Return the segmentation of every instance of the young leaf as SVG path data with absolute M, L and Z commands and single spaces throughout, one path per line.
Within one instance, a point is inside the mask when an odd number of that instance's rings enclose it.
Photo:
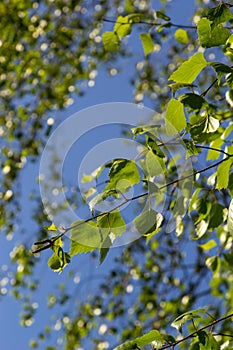
M 154 154 L 152 150 L 149 150 L 146 155 L 146 165 L 148 173 L 149 176 L 152 177 L 162 174 L 166 171 L 166 168 L 164 162 L 161 158 Z
M 118 50 L 120 47 L 120 40 L 116 33 L 112 32 L 105 32 L 104 34 L 103 32 L 102 38 L 103 44 L 106 51 L 110 51 L 109 52 Z
M 218 149 L 220 150 L 222 145 L 223 145 L 224 142 L 223 141 L 221 138 L 217 138 L 217 139 L 210 143 L 210 147 L 213 148 L 208 150 L 207 158 L 205 159 L 210 160 L 216 160 L 220 157 L 221 153 L 221 152 L 218 151 Z
M 171 336 L 166 334 L 163 334 L 156 330 L 152 330 L 146 334 L 131 341 L 128 341 L 114 348 L 113 350 L 130 350 L 137 349 L 148 344 L 153 344 L 153 347 L 158 348 L 162 347 L 164 344 L 169 343 L 174 343 L 175 339 Z
M 191 58 L 186 61 L 174 72 L 172 74 L 169 78 L 169 80 L 173 80 L 177 83 L 181 83 L 190 84 L 194 81 L 203 68 L 207 65 L 207 63 L 204 57 L 203 53 L 195 53 Z
M 188 34 L 186 30 L 180 28 L 178 29 L 177 29 L 174 35 L 175 39 L 180 43 L 186 45 L 184 44 L 188 44 L 189 40 Z
M 59 231 L 59 228 L 54 225 L 56 224 L 53 223 L 49 226 L 45 226 L 44 228 L 49 231 Z
M 112 240 L 117 237 L 121 236 L 126 230 L 126 225 L 119 211 L 115 211 L 110 213 L 109 213 L 98 218 L 97 222 L 97 226 L 100 228 L 102 236 L 105 237 L 101 240 L 105 240 L 109 235 L 110 233 L 112 236 Z M 106 247 L 102 244 L 101 248 L 105 248 Z M 107 249 L 109 246 L 108 244 Z
M 232 199 L 229 206 L 228 213 L 228 224 L 227 222 L 228 228 L 228 230 L 231 234 L 233 231 L 233 199 Z
M 141 34 L 140 35 L 140 39 L 141 39 L 144 52 L 145 57 L 146 56 L 152 52 L 154 51 L 154 43 L 152 38 L 151 37 L 150 33 L 143 33 Z
M 186 121 L 184 112 L 184 108 L 183 104 L 175 99 L 172 98 L 169 102 L 167 108 L 165 120 L 165 124 L 167 132 L 169 135 L 173 135 L 179 132 L 186 127 Z
M 202 18 L 197 24 L 198 35 L 201 46 L 205 48 L 208 48 L 225 44 L 227 40 L 231 34 L 229 30 L 227 28 L 223 28 L 221 24 L 217 26 L 212 29 L 211 25 L 211 21 L 210 21 L 206 18 Z
M 217 25 L 228 21 L 232 19 L 233 19 L 233 16 L 230 10 L 226 4 L 221 1 L 217 7 L 210 9 L 207 16 L 210 21 L 212 22 L 212 26 L 216 26 Z
M 202 308 L 201 308 L 199 309 L 198 309 L 186 312 L 183 314 L 179 316 L 172 322 L 171 326 L 175 328 L 181 332 L 182 334 L 182 328 L 183 326 L 186 322 L 191 320 L 195 318 L 201 318 L 200 313 L 202 313 L 206 312 L 206 309 Z
M 163 153 L 161 149 L 157 144 L 155 140 L 150 137 L 151 136 L 146 135 L 146 144 L 148 148 L 148 149 L 152 150 L 152 152 L 156 155 L 161 158 L 165 158 L 165 154 Z
M 143 211 L 142 214 L 135 218 L 134 222 L 137 230 L 140 234 L 144 235 L 148 234 L 152 232 L 156 229 L 157 225 L 157 212 L 151 209 L 145 211 Z
M 90 252 L 94 250 L 95 248 L 99 248 L 101 243 L 101 239 L 97 225 L 97 223 L 92 221 L 93 222 L 87 222 L 80 220 L 79 220 L 72 223 L 72 227 L 70 235 L 70 241 L 71 239 L 70 248 L 70 255 L 72 256 L 77 254 Z
M 119 38 L 125 37 L 131 33 L 131 23 L 128 16 L 122 17 L 124 16 L 119 16 L 116 21 L 114 28 L 114 32 L 118 37 Z
M 161 128 L 161 125 L 153 124 L 150 124 L 146 125 L 142 125 L 132 128 L 131 129 L 132 132 L 135 139 L 138 135 L 141 135 L 146 133 L 150 133 L 154 135 L 154 134 L 158 133 L 158 129 Z
M 200 246 L 203 250 L 208 251 L 214 248 L 215 246 L 216 248 L 217 243 L 213 240 L 211 240 L 203 244 L 199 244 L 199 248 Z
M 66 252 L 63 251 L 62 246 L 62 242 L 61 238 L 60 238 L 56 240 L 51 247 L 54 253 L 50 258 L 48 261 L 48 265 L 53 271 L 61 273 L 64 268 L 70 261 L 70 255 Z
M 186 158 L 188 158 L 195 155 L 198 155 L 200 151 L 199 150 L 194 144 L 192 141 L 185 139 L 183 139 L 183 141 L 185 145 L 187 153 Z
M 124 193 L 125 192 L 132 186 L 140 182 L 140 176 L 135 162 L 131 160 L 123 159 L 118 159 L 120 160 L 115 160 L 111 167 L 109 175 L 110 179 L 108 184 L 105 189 L 107 191 L 111 190 L 120 192 Z
M 229 177 L 229 173 L 232 163 L 232 159 L 230 158 L 221 163 L 218 167 L 217 172 L 217 183 L 216 188 L 219 189 L 224 189 L 228 187 Z

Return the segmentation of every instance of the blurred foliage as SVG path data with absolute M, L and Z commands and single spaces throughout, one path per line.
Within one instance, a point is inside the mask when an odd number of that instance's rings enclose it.
M 146 237 L 135 242 L 122 250 L 109 267 L 107 274 L 94 290 L 79 297 L 77 291 L 82 285 L 71 266 L 67 268 L 67 284 L 61 284 L 51 291 L 47 291 L 47 303 L 53 321 L 40 330 L 30 342 L 32 349 L 41 345 L 47 349 L 107 349 L 126 342 L 121 349 L 138 348 L 137 343 L 144 348 L 155 349 L 164 345 L 149 345 L 152 334 L 155 341 L 169 344 L 167 333 L 179 340 L 179 334 L 169 328 L 172 322 L 186 335 L 196 331 L 195 338 L 178 344 L 179 349 L 207 349 L 232 349 L 232 325 L 228 317 L 209 329 L 197 330 L 232 312 L 233 304 L 232 238 L 233 222 L 233 206 L 231 198 L 233 192 L 232 161 L 232 75 L 232 2 L 196 1 L 193 17 L 187 27 L 174 23 L 167 14 L 170 1 L 161 0 L 155 10 L 150 1 L 87 1 L 57 0 L 31 1 L 3 0 L 0 4 L 0 120 L 1 154 L 0 227 L 8 239 L 17 234 L 12 241 L 11 266 L 2 265 L 0 294 L 4 296 L 10 290 L 14 297 L 22 302 L 21 324 L 28 327 L 35 321 L 38 304 L 32 301 L 41 282 L 39 276 L 40 254 L 32 255 L 30 249 L 31 242 L 24 233 L 32 235 L 28 225 L 25 229 L 21 224 L 21 205 L 20 174 L 26 163 L 37 161 L 55 122 L 54 112 L 70 105 L 77 94 L 82 97 L 87 86 L 92 86 L 99 70 L 106 68 L 112 76 L 119 71 L 129 56 L 136 69 L 130 81 L 135 102 L 149 104 L 158 113 L 166 112 L 165 118 L 179 131 L 186 130 L 182 135 L 189 156 L 196 156 L 204 168 L 194 170 L 194 187 L 187 216 L 182 217 L 176 210 L 175 186 L 171 189 L 163 224 L 160 217 L 155 218 L 160 222 L 153 231 L 145 231 Z M 33 205 L 29 210 L 33 225 L 33 240 L 45 240 L 53 250 L 54 256 L 49 261 L 50 267 L 60 271 L 69 261 L 69 253 L 63 252 L 61 239 L 51 241 L 49 229 L 41 229 L 47 221 L 39 196 L 36 192 L 29 200 Z M 170 180 L 177 178 L 172 159 L 165 158 L 166 150 L 153 140 L 147 126 L 142 126 L 140 130 L 134 130 L 134 136 L 142 136 L 149 154 L 144 161 L 147 167 L 144 178 L 145 190 L 149 183 L 149 177 L 154 175 L 153 163 L 154 159 L 167 169 Z M 107 190 L 116 196 L 115 190 L 120 160 L 112 164 Z M 169 211 L 175 213 L 175 228 L 171 234 L 166 232 Z M 105 259 L 109 242 L 99 248 L 101 262 Z M 87 251 L 77 244 L 73 248 L 74 254 Z M 129 34 L 140 41 L 140 47 L 131 43 Z M 138 184 L 138 174 L 134 171 L 131 184 Z M 59 340 L 56 345 L 49 345 L 51 335 Z M 106 229 L 106 220 L 98 220 L 99 227 Z M 207 314 L 200 310 L 190 311 L 208 305 Z M 141 217 L 137 226 L 141 227 L 146 218 Z M 91 251 L 91 256 L 96 264 L 96 253 Z M 187 192 L 184 202 L 191 195 Z M 112 226 L 118 233 L 118 225 Z M 119 188 L 123 193 L 127 187 Z M 219 162 L 215 168 L 212 162 Z M 124 22 L 123 27 L 116 22 Z M 159 333 L 149 333 L 157 329 Z M 106 199 L 108 192 L 101 199 Z

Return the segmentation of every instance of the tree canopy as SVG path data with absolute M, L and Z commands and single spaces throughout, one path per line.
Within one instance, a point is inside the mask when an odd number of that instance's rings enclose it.
M 149 1 L 118 1 L 104 2 L 62 0 L 28 1 L 21 2 L 3 0 L 0 5 L 1 22 L 0 53 L 0 89 L 1 111 L 0 115 L 1 159 L 0 228 L 11 242 L 11 266 L 3 265 L 1 273 L 1 295 L 8 291 L 23 304 L 21 326 L 30 326 L 37 314 L 34 301 L 41 283 L 38 273 L 44 254 L 48 263 L 46 268 L 59 273 L 58 278 L 64 281 L 57 289 L 46 290 L 47 302 L 54 325 L 45 325 L 30 341 L 31 348 L 62 349 L 113 349 L 117 350 L 146 349 L 232 349 L 233 259 L 232 243 L 233 221 L 232 125 L 233 89 L 233 33 L 233 3 L 222 1 L 196 1 L 192 17 L 183 23 L 175 23 L 170 14 L 170 5 L 181 11 L 180 5 L 161 0 L 156 6 Z M 85 206 L 89 214 L 83 219 L 78 219 L 66 226 L 58 226 L 44 207 L 45 202 L 38 192 L 31 193 L 28 203 L 28 224 L 24 228 L 20 185 L 22 172 L 27 164 L 42 162 L 51 149 L 48 145 L 56 133 L 55 111 L 63 110 L 86 93 L 86 87 L 93 86 L 99 70 L 105 69 L 111 77 L 122 74 L 122 84 L 131 83 L 135 110 L 148 111 L 149 120 L 133 125 L 128 115 L 121 132 L 125 140 L 137 143 L 137 155 L 129 159 L 118 155 L 87 174 L 83 173 L 81 181 L 84 186 L 75 198 L 78 206 Z M 104 271 L 104 278 L 81 298 L 75 294 L 83 285 L 76 274 L 76 264 L 83 258 L 82 254 L 88 254 L 84 259 L 90 259 Z M 57 183 L 56 163 L 62 163 L 59 154 L 45 163 Z M 45 193 L 50 192 L 48 177 L 38 174 Z M 130 82 L 125 82 L 125 61 L 129 66 Z M 55 211 L 67 211 L 66 203 L 61 202 Z M 123 245 L 128 234 L 133 237 L 128 245 Z M 120 248 L 111 249 L 118 241 Z M 55 342 L 57 328 L 60 332 Z

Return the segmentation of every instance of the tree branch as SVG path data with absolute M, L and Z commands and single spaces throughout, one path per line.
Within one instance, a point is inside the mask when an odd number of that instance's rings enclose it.
M 62 232 L 58 235 L 49 239 L 49 238 L 33 243 L 36 245 L 43 245 L 43 246 L 37 249 L 32 251 L 33 254 L 38 253 L 49 248 L 53 245 L 56 240 L 62 237 L 69 231 L 72 229 L 76 228 L 83 224 L 94 220 L 102 216 L 104 216 L 110 214 L 110 213 L 115 211 L 120 208 L 124 205 L 131 201 L 133 201 L 144 197 L 149 195 L 149 192 L 146 192 L 139 195 L 129 198 L 125 197 L 123 202 L 118 205 L 110 210 L 106 212 L 100 213 L 86 219 L 73 226 L 71 226 L 67 228 L 62 228 Z M 170 182 L 160 187 L 159 186 L 159 190 L 163 189 L 189 178 L 206 171 L 221 164 L 223 162 L 233 156 L 233 155 L 229 154 L 221 150 L 215 149 L 213 149 L 220 152 L 224 152 L 227 156 L 227 157 L 200 170 L 195 171 L 192 173 L 183 177 L 181 177 Z M 208 146 L 206 146 L 199 146 L 204 148 Z M 43 244 L 48 243 L 45 245 Z
M 160 26 L 167 22 L 163 22 L 165 23 L 157 22 L 153 22 L 141 21 L 141 20 L 137 22 L 133 22 L 132 24 L 144 24 L 150 26 Z M 197 27 L 196 26 L 186 25 L 177 24 L 170 22 L 168 22 L 166 23 L 173 27 L 180 28 L 193 29 L 197 29 Z M 109 18 L 104 17 L 103 16 L 102 21 L 116 24 L 116 23 L 124 25 L 128 24 L 130 23 L 124 23 L 113 19 L 109 19 Z
M 229 315 L 221 318 L 217 320 L 213 321 L 213 322 L 206 326 L 204 326 L 198 330 L 195 330 L 195 331 L 191 333 L 187 336 L 171 344 L 171 343 L 160 348 L 160 350 L 168 349 L 169 348 L 174 347 L 180 343 L 185 341 L 194 336 L 199 332 L 211 327 L 212 327 L 218 323 L 219 323 L 229 318 L 233 317 L 233 313 Z M 156 348 L 151 349 L 154 350 L 156 350 Z

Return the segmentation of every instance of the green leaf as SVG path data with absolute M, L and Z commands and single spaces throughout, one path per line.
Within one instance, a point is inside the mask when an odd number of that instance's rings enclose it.
M 101 243 L 101 237 L 99 233 L 99 230 L 97 226 L 97 223 L 92 221 L 88 222 L 82 221 L 83 220 L 80 220 L 73 222 L 71 226 L 72 228 L 70 234 L 70 241 L 71 239 L 70 248 L 70 255 L 73 256 L 77 254 L 91 252 L 95 249 L 100 247 Z
M 223 222 L 223 214 L 224 206 L 218 203 L 213 203 L 212 207 L 209 214 L 209 223 L 208 227 L 209 229 L 213 229 L 219 227 Z
M 200 246 L 203 250 L 207 251 L 213 249 L 215 246 L 216 248 L 217 243 L 213 240 L 211 240 L 203 244 L 199 244 L 199 248 Z
M 229 89 L 231 90 L 226 91 L 225 98 L 226 96 L 226 100 L 231 107 L 233 107 L 233 89 Z
M 206 102 L 204 98 L 199 95 L 198 95 L 194 93 L 188 93 L 179 96 L 179 101 L 182 102 L 187 108 L 187 106 L 193 109 L 194 110 L 200 110 L 202 107 Z
M 192 141 L 185 139 L 183 139 L 183 141 L 185 145 L 187 152 L 186 158 L 188 158 L 192 156 L 197 155 L 201 152 L 200 151 L 195 145 Z
M 132 22 L 130 21 L 128 16 L 122 17 L 124 16 L 119 16 L 116 21 L 114 28 L 114 32 L 117 36 L 119 38 L 125 37 L 131 33 L 131 24 Z
M 231 88 L 233 88 L 233 72 L 229 73 L 226 77 L 226 81 L 227 85 Z
M 192 84 L 178 83 L 175 83 L 167 85 L 172 89 L 173 95 L 180 89 L 183 88 L 188 88 L 192 90 L 192 88 L 197 87 L 197 85 Z
M 143 33 L 141 34 L 140 35 L 140 39 L 141 39 L 144 52 L 145 57 L 146 56 L 152 52 L 154 51 L 154 43 L 152 38 L 150 34 L 151 33 Z
M 200 314 L 206 312 L 206 309 L 202 308 L 198 309 L 197 309 L 190 311 L 186 312 L 179 316 L 172 322 L 171 326 L 177 329 L 178 330 L 182 333 L 182 328 L 185 323 L 189 321 L 194 319 L 195 318 L 199 318 L 201 317 Z
M 205 48 L 208 48 L 225 44 L 227 40 L 231 34 L 229 30 L 227 28 L 223 28 L 221 24 L 217 26 L 212 29 L 211 26 L 211 21 L 210 21 L 206 18 L 202 18 L 197 24 L 198 35 L 201 46 Z
M 226 53 L 224 54 L 229 56 L 232 57 L 233 53 L 233 34 L 231 35 L 230 35 L 226 42 L 226 43 L 223 47 L 223 52 Z
M 214 68 L 218 77 L 218 83 L 220 83 L 222 77 L 229 73 L 232 73 L 232 68 L 229 66 L 219 62 L 212 62 L 208 64 L 210 65 L 210 66 Z
M 169 80 L 173 80 L 177 83 L 181 83 L 190 84 L 194 81 L 203 68 L 207 65 L 207 63 L 204 57 L 203 53 L 195 53 L 191 58 L 186 61 L 174 72 L 172 74 L 169 78 Z
M 98 218 L 97 221 L 97 226 L 101 229 L 102 241 L 104 241 L 111 233 L 111 244 L 115 238 L 121 236 L 126 230 L 126 225 L 119 211 L 115 211 L 110 213 L 109 213 Z M 102 244 L 101 248 L 109 248 L 109 245 L 106 247 Z
M 217 139 L 210 143 L 210 147 L 214 149 L 209 149 L 208 151 L 207 158 L 205 159 L 210 160 L 215 160 L 219 159 L 219 158 L 221 154 L 221 152 L 218 152 L 218 148 L 220 151 L 222 144 L 223 146 L 223 140 L 221 138 L 217 138 Z
M 44 228 L 49 231 L 59 231 L 59 228 L 54 225 L 56 224 L 53 223 L 49 226 L 45 226 Z
M 116 33 L 112 32 L 105 32 L 104 34 L 103 32 L 102 38 L 103 44 L 106 51 L 110 51 L 109 52 L 118 50 L 120 47 L 120 40 Z
M 161 158 L 165 158 L 165 154 L 162 152 L 161 148 L 157 145 L 156 141 L 147 135 L 146 136 L 146 144 L 148 148 L 148 149 L 152 150 L 152 152 L 156 155 Z
M 171 18 L 168 16 L 162 11 L 155 11 L 156 17 L 159 18 L 164 19 L 166 21 L 170 21 Z
M 189 40 L 189 37 L 187 31 L 183 29 L 179 28 L 180 29 L 177 29 L 174 35 L 175 39 L 180 43 L 186 45 L 184 44 L 188 44 Z
M 215 256 L 207 258 L 205 262 L 207 267 L 215 273 L 218 273 L 220 269 L 221 263 L 219 256 Z
M 184 112 L 184 108 L 183 104 L 175 99 L 172 98 L 169 102 L 168 105 L 166 113 L 165 121 L 165 125 L 168 135 L 172 135 L 176 134 L 186 127 L 186 121 Z
M 142 125 L 132 128 L 131 129 L 132 132 L 135 139 L 138 135 L 141 135 L 146 133 L 150 133 L 154 135 L 158 133 L 158 129 L 161 128 L 161 125 L 153 124 L 149 124 L 147 125 Z
M 224 189 L 228 187 L 229 177 L 229 172 L 231 168 L 232 163 L 232 159 L 230 158 L 221 163 L 218 167 L 217 172 L 217 183 L 216 188 L 219 189 Z
M 228 226 L 228 230 L 231 234 L 233 231 L 233 199 L 232 199 L 229 206 L 228 211 L 228 220 L 227 224 Z
M 141 235 L 146 235 L 154 231 L 157 227 L 157 223 L 158 213 L 155 211 L 151 209 L 150 209 L 143 211 L 139 216 L 135 218 L 134 223 L 137 230 Z
M 109 175 L 110 179 L 108 184 L 105 189 L 107 191 L 111 190 L 116 191 L 123 193 L 127 191 L 130 187 L 140 182 L 140 176 L 135 162 L 131 160 L 123 159 L 118 159 L 120 160 L 115 160 L 111 167 Z
M 215 26 L 222 23 L 226 22 L 232 19 L 233 19 L 233 16 L 228 6 L 222 2 L 220 2 L 218 6 L 210 9 L 207 16 L 210 21 L 212 22 L 212 27 L 213 25 Z
M 166 169 L 164 162 L 161 158 L 154 154 L 152 150 L 149 150 L 146 154 L 146 165 L 149 177 L 153 177 L 165 173 Z
M 70 255 L 66 252 L 63 251 L 62 246 L 62 242 L 61 238 L 59 238 L 53 243 L 52 247 L 51 247 L 54 253 L 49 259 L 48 261 L 48 265 L 53 271 L 61 273 L 64 268 L 70 261 Z
M 151 330 L 151 331 L 144 335 L 140 337 L 138 337 L 131 341 L 128 341 L 114 348 L 113 350 L 130 350 L 137 349 L 148 344 L 153 344 L 153 347 L 158 348 L 162 347 L 165 344 L 169 342 L 169 343 L 173 343 L 176 341 L 175 340 L 171 335 L 163 334 L 156 330 Z
M 209 333 L 209 334 L 202 330 L 203 331 L 198 331 L 197 333 L 199 341 L 200 350 L 220 350 L 220 346 L 219 345 L 211 333 Z

